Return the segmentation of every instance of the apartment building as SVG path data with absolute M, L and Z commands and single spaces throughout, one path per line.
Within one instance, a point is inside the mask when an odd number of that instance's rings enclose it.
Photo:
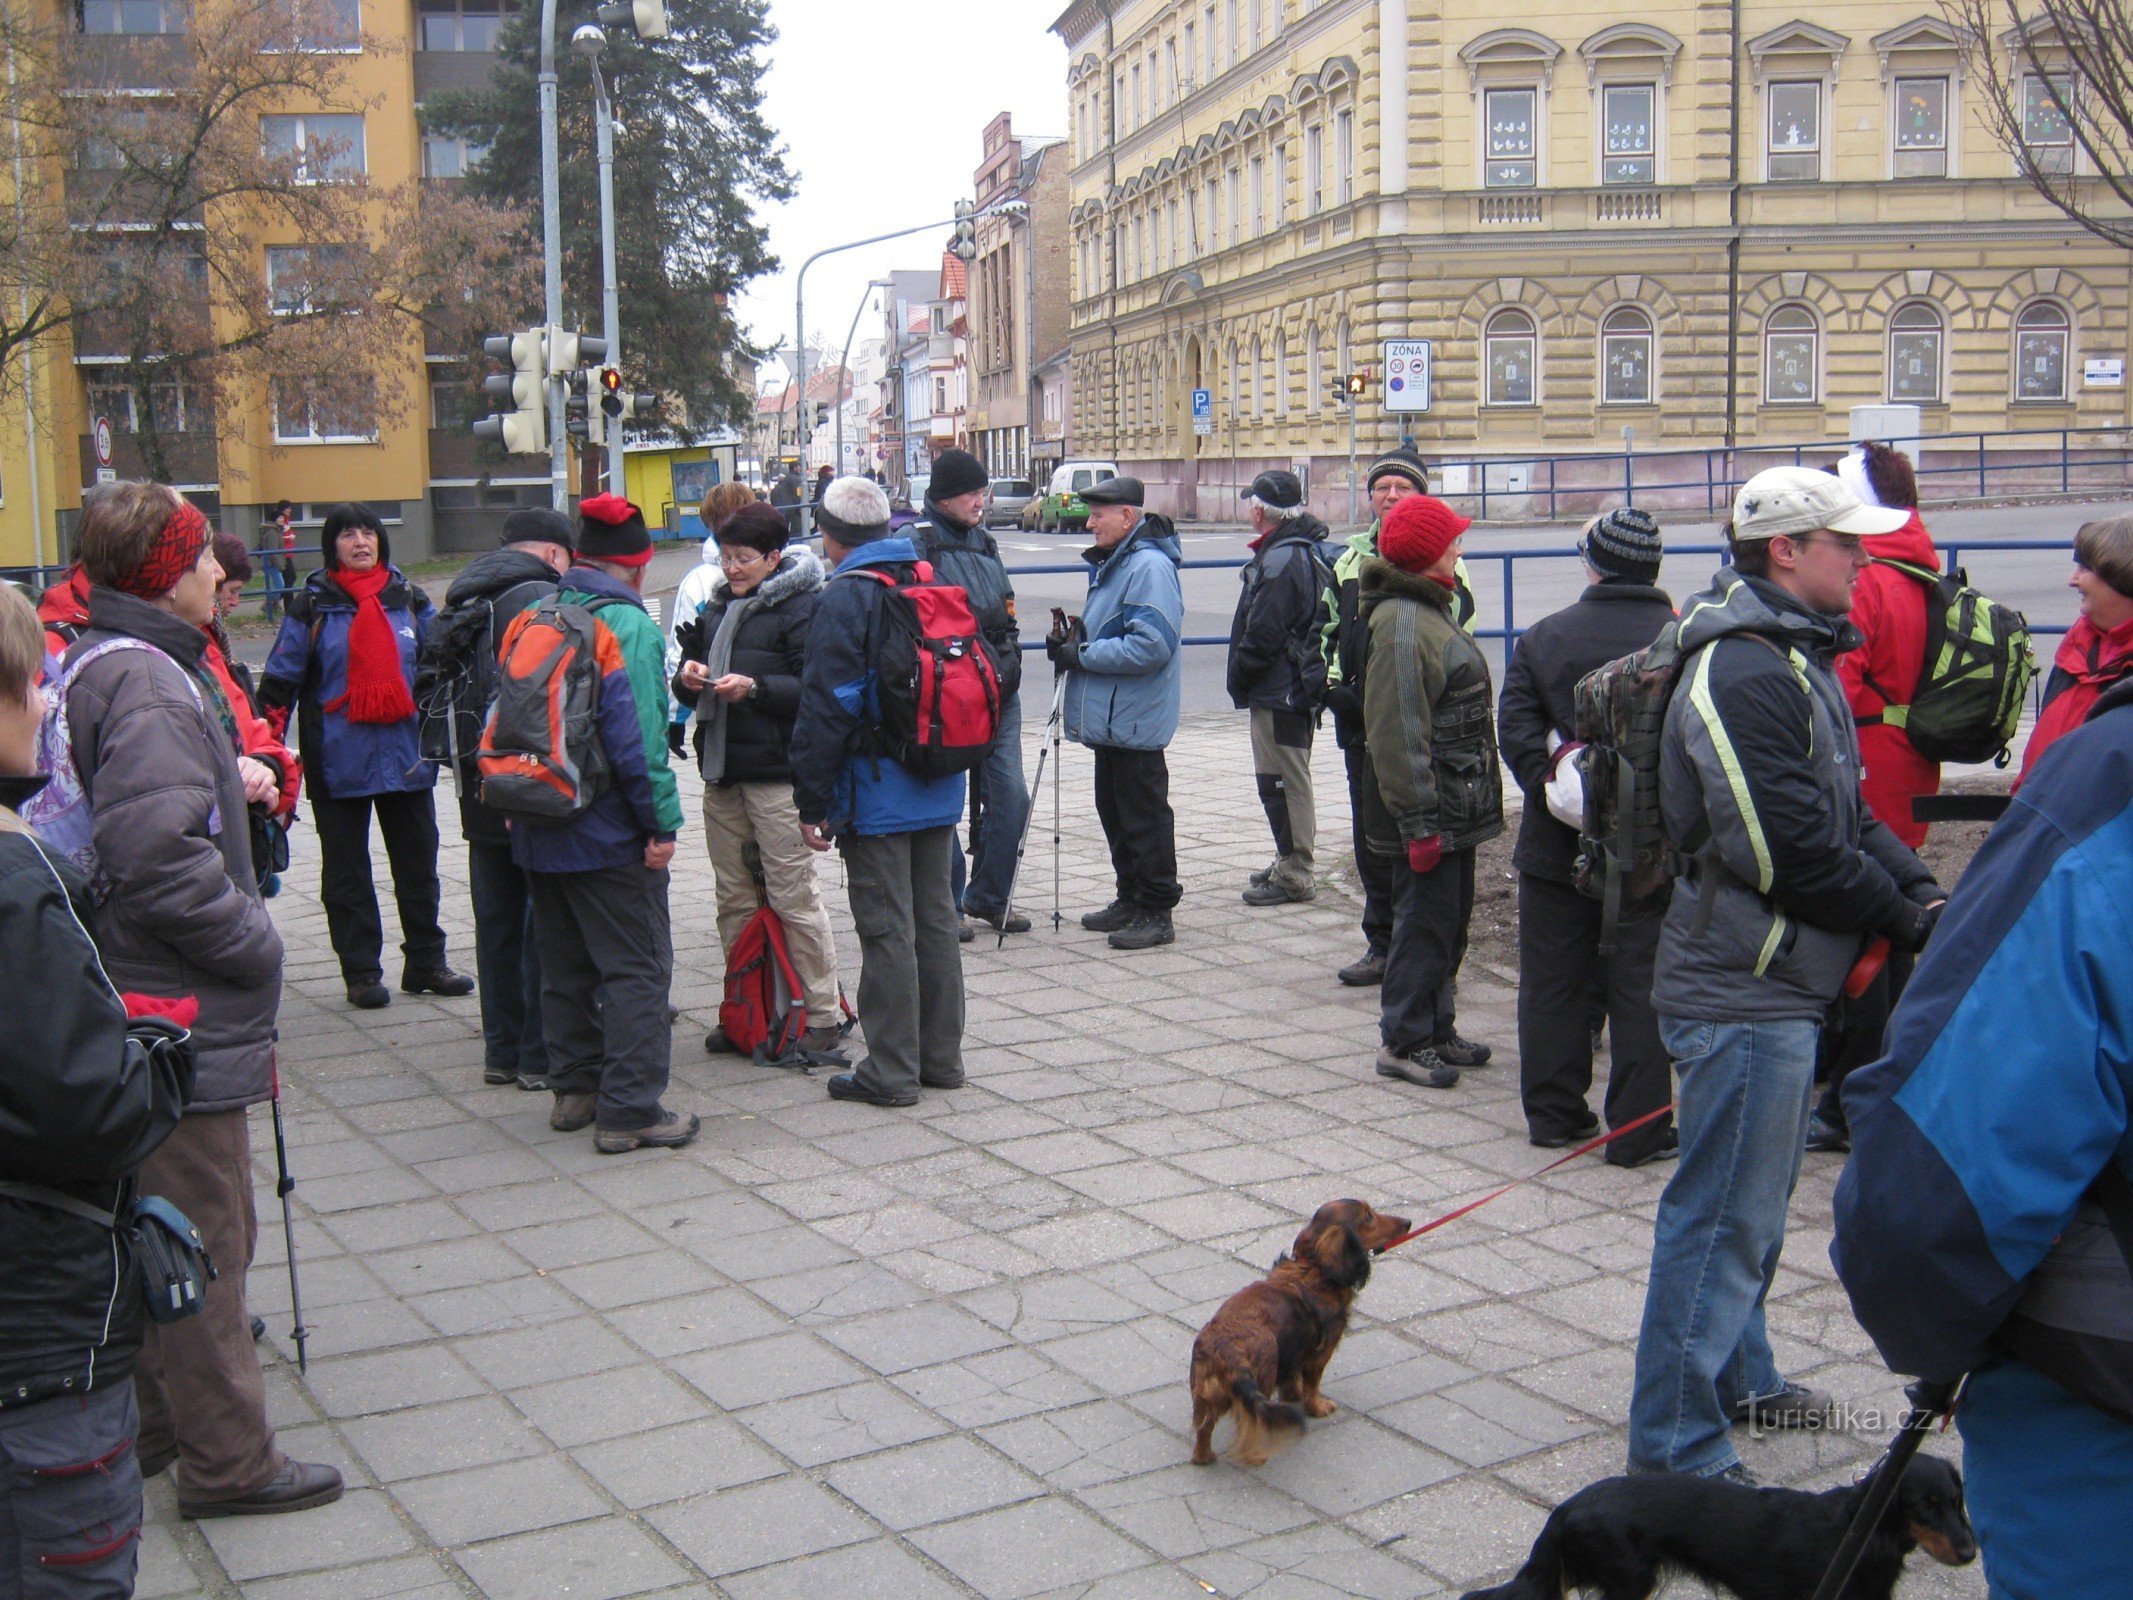
M 1025 477 L 1046 471 L 1057 461 L 1057 430 L 1046 431 L 1038 367 L 1065 348 L 1068 320 L 1066 145 L 1061 140 L 1016 137 L 1009 114 L 1001 113 L 983 131 L 983 160 L 973 175 L 973 198 L 981 213 L 1017 201 L 1023 210 L 980 215 L 969 276 L 970 446 L 996 476 Z

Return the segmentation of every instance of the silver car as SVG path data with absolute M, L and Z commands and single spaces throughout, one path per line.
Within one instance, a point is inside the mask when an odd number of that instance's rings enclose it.
M 1037 498 L 1035 486 L 1031 480 L 1019 478 L 994 478 L 990 484 L 990 498 L 984 514 L 987 526 L 1020 526 L 1025 509 Z

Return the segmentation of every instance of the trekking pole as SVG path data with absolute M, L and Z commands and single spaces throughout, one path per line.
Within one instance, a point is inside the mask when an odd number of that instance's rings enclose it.
M 1006 936 L 1006 924 L 1011 918 L 1022 865 L 1035 821 L 1036 797 L 1041 794 L 1047 756 L 1053 755 L 1057 747 L 1040 744 L 1039 760 L 1030 789 L 1030 803 L 1018 841 L 1014 867 L 1001 915 L 1001 925 L 996 948 L 1003 948 Z M 1060 718 L 1065 677 L 1059 675 L 1052 706 L 1045 726 L 1048 731 Z
M 271 1108 L 278 1174 L 276 1192 L 279 1197 L 284 1221 L 288 1273 L 291 1291 L 293 1324 L 291 1334 L 297 1350 L 300 1373 L 307 1373 L 307 1331 L 302 1314 L 291 1201 L 295 1181 L 290 1174 L 277 1060 L 273 1068 Z
M 1062 926 L 1061 899 L 1061 782 L 1063 718 L 1065 674 L 1059 673 L 1051 722 L 1053 761 L 1054 826 L 1053 831 L 1054 861 L 1054 907 L 1052 919 L 1055 936 Z
M 1898 1489 L 1902 1475 L 1919 1450 L 1934 1421 L 1952 1411 L 1966 1379 L 1960 1377 L 1950 1382 L 1915 1381 L 1905 1388 L 1910 1405 L 1881 1462 L 1873 1470 L 1866 1493 L 1831 1563 L 1814 1592 L 1813 1600 L 1835 1600 L 1844 1592 L 1877 1526 Z

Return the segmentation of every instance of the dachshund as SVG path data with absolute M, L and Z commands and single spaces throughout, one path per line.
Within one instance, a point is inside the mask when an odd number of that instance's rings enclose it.
M 1205 1465 L 1216 1460 L 1210 1437 L 1224 1413 L 1235 1417 L 1237 1458 L 1244 1465 L 1263 1465 L 1281 1438 L 1302 1432 L 1306 1417 L 1323 1418 L 1337 1409 L 1318 1392 L 1322 1376 L 1343 1335 L 1353 1300 L 1370 1276 L 1371 1258 L 1410 1229 L 1407 1219 L 1379 1213 L 1362 1200 L 1342 1199 L 1322 1205 L 1265 1279 L 1232 1295 L 1200 1331 L 1193 1346 L 1189 1376 L 1195 1434 L 1192 1463 Z
M 1820 1583 L 1867 1492 L 1872 1474 L 1851 1486 L 1817 1493 L 1774 1487 L 1751 1488 L 1712 1477 L 1647 1474 L 1609 1478 L 1580 1490 L 1552 1511 L 1524 1566 L 1510 1583 L 1465 1594 L 1461 1600 L 1557 1600 L 1580 1591 L 1594 1591 L 1606 1600 L 1645 1600 L 1665 1578 L 1684 1574 L 1723 1588 L 1744 1600 L 1806 1600 Z M 1843 1595 L 1843 1600 L 1890 1600 L 1909 1551 L 1920 1547 L 1942 1565 L 1962 1566 L 1974 1559 L 1978 1550 L 1964 1509 L 1961 1475 L 1952 1464 L 1921 1454 L 1910 1462 Z

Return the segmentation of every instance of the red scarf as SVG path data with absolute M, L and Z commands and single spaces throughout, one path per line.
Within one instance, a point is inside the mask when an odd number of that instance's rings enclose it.
M 2133 622 L 2126 622 L 2105 633 L 2084 617 L 2078 618 L 2060 644 L 2053 663 L 2073 680 L 2045 706 L 2038 718 L 2025 750 L 2022 776 L 2012 788 L 2018 789 L 2046 747 L 2082 724 L 2103 690 L 2133 669 Z
M 361 724 L 392 724 L 414 717 L 416 710 L 403 672 L 397 637 L 378 596 L 394 575 L 383 562 L 363 573 L 340 567 L 332 573 L 333 581 L 358 604 L 348 635 L 345 691 L 340 697 L 323 705 L 325 712 L 342 712 L 350 722 Z

